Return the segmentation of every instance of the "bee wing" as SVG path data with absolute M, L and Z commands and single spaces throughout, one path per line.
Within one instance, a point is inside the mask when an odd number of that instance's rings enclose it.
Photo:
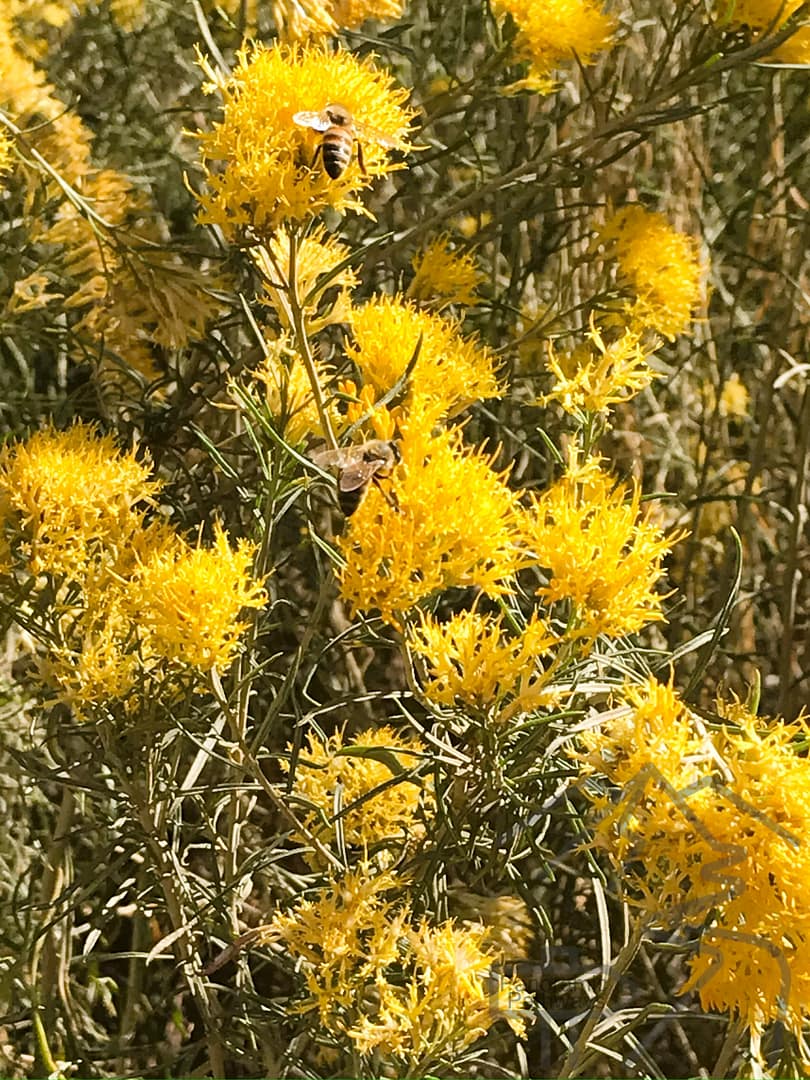
M 304 111 L 295 113 L 292 118 L 294 123 L 299 126 L 311 128 L 318 131 L 323 132 L 327 131 L 331 125 L 332 126 L 328 116 L 324 112 Z
M 373 141 L 387 148 L 393 149 L 399 146 L 400 142 L 388 136 L 373 126 L 356 121 L 354 123 L 355 135 L 365 141 Z
M 382 463 L 378 458 L 377 460 L 353 462 L 341 470 L 338 481 L 338 487 L 340 491 L 349 492 L 361 489 L 371 480 L 378 471 Z
M 346 452 L 343 450 L 328 450 L 322 449 L 307 452 L 307 457 L 317 466 L 322 469 L 334 468 L 343 466 L 346 462 Z

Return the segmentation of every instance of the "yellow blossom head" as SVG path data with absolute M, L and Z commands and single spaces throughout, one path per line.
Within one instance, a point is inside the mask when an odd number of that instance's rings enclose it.
M 403 105 L 408 92 L 394 88 L 391 78 L 368 59 L 359 60 L 346 50 L 331 51 L 317 45 L 277 45 L 267 48 L 257 44 L 242 50 L 231 76 L 219 75 L 204 61 L 204 67 L 211 80 L 206 89 L 220 91 L 223 101 L 223 119 L 209 132 L 198 135 L 208 188 L 201 196 L 200 222 L 220 225 L 228 238 L 239 238 L 248 229 L 265 239 L 284 222 L 304 222 L 326 209 L 363 211 L 358 192 L 396 167 L 387 148 L 371 137 L 363 141 L 365 174 L 361 171 L 356 152 L 342 175 L 335 180 L 325 173 L 322 160 L 311 166 L 322 135 L 293 121 L 297 113 L 323 111 L 328 104 L 340 103 L 358 123 L 370 126 L 403 150 L 408 150 L 406 130 L 414 112 Z
M 659 528 L 647 517 L 639 519 L 640 494 L 637 488 L 630 490 L 601 469 L 596 458 L 571 466 L 567 475 L 534 500 L 526 518 L 526 540 L 538 564 L 548 570 L 549 582 L 537 591 L 549 605 L 564 601 L 570 604 L 571 631 L 588 641 L 600 634 L 620 636 L 635 632 L 649 622 L 663 619 L 662 596 L 654 591 L 663 559 L 676 537 L 667 542 Z
M 552 344 L 548 344 L 548 366 L 557 380 L 550 392 L 538 400 L 541 405 L 555 400 L 568 413 L 578 415 L 585 413 L 604 413 L 614 404 L 628 400 L 650 383 L 655 376 L 647 361 L 647 356 L 637 332 L 627 329 L 618 337 L 607 343 L 592 320 L 586 343 L 566 354 L 557 353 Z
M 401 15 L 404 7 L 404 0 L 273 0 L 273 15 L 281 40 L 294 41 L 337 34 L 341 29 L 356 30 L 368 19 L 383 21 L 398 19 Z M 236 9 L 238 5 L 232 0 L 224 6 Z
M 205 672 L 215 667 L 222 669 L 230 663 L 238 649 L 239 637 L 247 625 L 241 617 L 245 608 L 261 608 L 268 599 L 261 585 L 250 578 L 250 568 L 254 552 L 253 546 L 243 540 L 232 549 L 222 528 L 216 525 L 213 547 L 190 546 L 178 537 L 171 548 L 158 548 L 144 563 L 130 584 L 127 600 L 137 614 L 150 652 L 171 662 Z
M 801 6 L 803 0 L 736 0 L 732 6 L 726 3 L 718 4 L 718 13 L 722 21 L 728 21 L 733 28 L 749 30 L 756 39 L 766 34 L 777 33 Z M 772 60 L 788 64 L 810 64 L 810 26 L 800 25 L 794 34 L 790 36 L 769 55 Z
M 434 419 L 453 416 L 474 401 L 499 395 L 500 391 L 493 354 L 473 338 L 462 338 L 456 320 L 419 310 L 416 305 L 399 297 L 383 296 L 351 311 L 352 339 L 347 345 L 347 355 L 355 362 L 365 381 L 381 396 L 393 387 L 408 369 L 421 339 L 418 357 L 410 373 L 404 404 L 407 411 L 429 410 Z
M 553 73 L 561 66 L 568 66 L 577 61 L 584 64 L 592 64 L 598 54 L 609 47 L 617 21 L 605 12 L 601 3 L 590 0 L 493 0 L 493 11 L 499 15 L 511 15 L 517 27 L 516 49 L 521 57 L 529 62 L 529 77 L 513 85 L 512 90 L 527 89 L 547 93 L 555 88 Z
M 148 479 L 152 468 L 148 460 L 139 461 L 135 452 L 121 453 L 110 435 L 100 436 L 92 425 L 76 424 L 62 432 L 50 427 L 34 434 L 27 442 L 4 447 L 0 452 L 0 500 L 6 511 L 6 529 L 17 536 L 30 573 L 77 579 L 86 572 L 88 561 L 103 550 L 126 545 L 143 515 L 135 509 L 137 503 L 150 500 L 161 485 Z
M 267 340 L 265 346 L 265 359 L 252 373 L 252 378 L 262 385 L 266 405 L 280 434 L 291 444 L 298 445 L 311 435 L 323 439 L 325 436 L 304 361 L 293 347 L 290 337 L 285 333 L 273 340 Z M 331 421 L 336 427 L 340 420 L 334 404 L 330 401 L 327 406 Z M 316 370 L 325 382 L 332 372 L 326 366 L 316 362 Z
M 468 253 L 460 254 L 452 250 L 447 237 L 443 236 L 430 243 L 411 262 L 416 273 L 407 291 L 407 298 L 441 307 L 453 304 L 473 306 L 479 302 L 477 291 L 483 277 L 474 257 Z
M 620 283 L 629 289 L 632 299 L 626 303 L 626 312 L 631 328 L 652 330 L 671 340 L 687 329 L 701 298 L 701 270 L 695 242 L 689 237 L 673 229 L 662 215 L 649 212 L 637 204 L 620 209 L 599 232 L 599 240 L 607 245 L 607 254 L 616 260 Z
M 327 838 L 335 836 L 336 789 L 340 787 L 342 808 L 341 822 L 346 843 L 368 850 L 393 837 L 420 837 L 425 833 L 421 819 L 425 793 L 423 785 L 416 777 L 403 775 L 411 772 L 424 754 L 424 746 L 417 738 L 400 735 L 388 726 L 364 731 L 349 740 L 339 731 L 325 741 L 311 734 L 296 767 L 294 792 L 319 809 L 305 814 L 305 824 L 323 838 L 323 820 L 330 821 Z
M 401 614 L 433 594 L 454 586 L 476 586 L 493 595 L 505 591 L 505 583 L 522 564 L 518 544 L 516 497 L 482 452 L 464 448 L 458 430 L 432 434 L 432 420 L 412 414 L 402 426 L 401 460 L 383 490 L 373 486 L 349 521 L 350 525 L 340 544 L 346 563 L 341 582 L 342 594 L 354 609 L 378 609 L 384 619 L 396 625 Z
M 488 710 L 501 704 L 505 697 L 518 696 L 523 709 L 530 709 L 543 685 L 542 659 L 559 641 L 535 615 L 520 635 L 508 636 L 502 619 L 468 611 L 456 614 L 442 623 L 425 614 L 411 631 L 410 642 L 412 650 L 425 661 L 425 694 L 432 701 L 449 707 L 460 702 L 472 708 Z

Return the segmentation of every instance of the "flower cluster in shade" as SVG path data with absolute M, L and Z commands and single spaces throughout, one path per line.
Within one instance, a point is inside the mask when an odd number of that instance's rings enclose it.
M 97 167 L 92 160 L 92 134 L 77 115 L 69 110 L 30 58 L 11 12 L 4 8 L 0 15 L 0 99 L 14 123 L 25 132 L 26 144 L 43 158 L 47 166 L 26 162 L 4 184 L 22 199 L 29 250 L 19 264 L 27 270 L 9 281 L 5 295 L 0 295 L 0 314 L 8 323 L 34 317 L 47 318 L 49 310 L 66 310 L 71 321 L 70 343 L 77 357 L 93 353 L 135 369 L 151 380 L 155 375 L 155 347 L 178 349 L 201 337 L 219 306 L 210 293 L 218 281 L 210 273 L 205 281 L 197 268 L 166 247 L 168 226 L 146 193 L 137 190 L 131 180 L 118 170 Z M 59 24 L 60 12 L 66 19 L 75 9 L 56 4 L 37 7 L 24 5 L 26 18 Z M 29 212 L 45 187 L 47 211 L 35 214 Z
M 623 308 L 623 317 L 632 331 L 651 330 L 670 340 L 687 329 L 701 300 L 702 273 L 695 242 L 689 237 L 673 228 L 662 215 L 650 212 L 637 205 L 629 205 L 616 212 L 600 230 L 599 241 L 605 246 L 608 257 L 615 260 L 619 285 L 629 294 Z
M 593 0 L 493 0 L 492 8 L 495 15 L 510 15 L 517 27 L 515 46 L 519 58 L 528 62 L 528 75 L 512 86 L 510 90 L 527 89 L 545 93 L 551 92 L 556 86 L 554 74 L 560 68 L 573 66 L 577 62 L 584 64 L 592 64 L 599 54 L 610 46 L 617 21 L 606 12 L 600 2 Z
M 516 1034 L 523 1037 L 529 1000 L 521 980 L 498 974 L 499 954 L 487 940 L 487 928 L 479 923 L 461 927 L 449 921 L 435 925 L 416 917 L 402 894 L 401 880 L 387 873 L 372 874 L 365 865 L 320 888 L 310 899 L 299 900 L 288 913 L 278 915 L 263 930 L 263 941 L 280 943 L 294 962 L 305 987 L 299 1009 L 316 1010 L 323 1029 L 348 1039 L 358 1054 L 380 1054 L 403 1074 L 424 1074 L 434 1060 L 450 1059 L 483 1036 L 498 1020 L 505 1020 Z
M 741 1019 L 758 1039 L 766 1025 L 779 1019 L 799 1037 L 810 1016 L 810 860 L 806 839 L 810 825 L 810 765 L 804 752 L 810 733 L 810 724 L 801 718 L 791 724 L 757 719 L 741 702 L 718 702 L 718 724 L 710 728 L 687 708 L 672 687 L 652 680 L 624 689 L 624 705 L 599 727 L 582 735 L 581 765 L 594 781 L 600 777 L 621 793 L 618 801 L 608 792 L 593 796 L 598 820 L 595 839 L 618 864 L 629 893 L 651 924 L 701 928 L 697 952 L 690 962 L 690 976 L 683 990 L 696 990 L 705 1009 L 723 1010 Z
M 473 306 L 479 302 L 478 289 L 483 279 L 483 275 L 473 255 L 454 251 L 447 236 L 440 236 L 429 244 L 414 257 L 412 264 L 415 273 L 407 291 L 407 298 L 439 308 L 453 304 Z
M 147 521 L 147 511 L 159 487 L 149 478 L 150 466 L 133 452 L 120 453 L 110 436 L 99 436 L 93 427 L 77 424 L 65 431 L 46 428 L 23 443 L 6 446 L 0 454 L 0 518 L 3 540 L 2 592 L 14 598 L 24 586 L 27 622 L 40 628 L 48 645 L 41 657 L 40 673 L 49 688 L 83 717 L 118 700 L 134 701 L 149 681 L 184 675 L 199 683 L 211 668 L 225 668 L 237 653 L 246 609 L 264 606 L 267 597 L 261 585 L 251 579 L 252 545 L 241 542 L 232 548 L 220 527 L 215 528 L 213 545 L 192 544 L 161 520 Z
M 358 122 L 377 130 L 404 152 L 409 148 L 407 131 L 414 112 L 405 106 L 407 91 L 395 87 L 390 76 L 367 59 L 360 60 L 345 50 L 334 51 L 312 44 L 276 44 L 269 48 L 257 44 L 240 50 L 234 70 L 228 76 L 217 73 L 205 59 L 200 61 L 210 81 L 204 88 L 210 93 L 219 92 L 223 105 L 222 120 L 198 137 L 207 188 L 199 194 L 199 222 L 218 225 L 229 240 L 259 235 L 266 242 L 283 223 L 305 223 L 327 208 L 365 212 L 359 192 L 400 166 L 391 158 L 391 150 L 372 138 L 364 142 L 364 173 L 355 154 L 340 178 L 329 178 L 321 163 L 312 166 L 322 133 L 296 124 L 292 118 L 299 112 L 319 112 L 332 102 L 344 106 Z
M 311 808 L 301 814 L 303 823 L 323 843 L 333 844 L 336 836 L 338 814 L 344 843 L 370 855 L 391 841 L 397 841 L 399 851 L 403 841 L 420 840 L 425 832 L 423 817 L 432 804 L 429 784 L 416 776 L 416 769 L 424 756 L 425 748 L 418 738 L 401 735 L 388 726 L 362 731 L 350 740 L 342 730 L 327 738 L 311 733 L 296 762 L 293 788 L 296 796 Z M 290 771 L 290 763 L 283 760 L 282 769 Z
M 779 33 L 802 5 L 803 0 L 737 0 L 731 7 L 721 4 L 717 5 L 718 16 L 724 23 L 727 19 L 733 28 L 752 32 L 755 38 Z M 804 25 L 800 24 L 797 29 L 769 54 L 771 59 L 788 64 L 810 64 L 810 25 L 805 14 Z

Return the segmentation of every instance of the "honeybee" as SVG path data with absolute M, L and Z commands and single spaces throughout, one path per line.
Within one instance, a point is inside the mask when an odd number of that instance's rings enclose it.
M 336 468 L 338 481 L 338 500 L 340 508 L 345 517 L 349 517 L 358 508 L 371 482 L 387 477 L 400 460 L 399 450 L 394 442 L 376 439 L 364 443 L 338 450 L 317 451 L 309 454 L 310 459 L 321 468 Z
M 322 154 L 324 168 L 330 179 L 338 179 L 350 164 L 353 148 L 356 143 L 358 161 L 361 171 L 365 173 L 361 138 L 374 141 L 387 148 L 395 148 L 397 143 L 373 127 L 357 122 L 348 109 L 338 103 L 331 103 L 320 112 L 304 111 L 295 113 L 292 120 L 297 126 L 311 128 L 323 134 L 310 166 L 314 167 L 320 154 Z

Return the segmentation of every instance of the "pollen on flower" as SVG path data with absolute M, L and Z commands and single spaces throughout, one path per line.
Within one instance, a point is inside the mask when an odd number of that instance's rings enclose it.
M 397 625 L 402 614 L 436 592 L 455 586 L 475 586 L 492 595 L 502 594 L 525 559 L 519 549 L 519 530 L 516 497 L 482 452 L 463 447 L 459 431 L 447 430 L 432 434 L 433 419 L 413 414 L 401 425 L 400 460 L 383 491 L 372 487 L 350 520 L 350 526 L 339 543 L 347 563 L 341 577 L 342 594 L 354 610 L 378 609 L 385 620 Z
M 446 236 L 441 236 L 429 244 L 415 256 L 412 262 L 415 273 L 406 294 L 407 298 L 433 304 L 438 307 L 454 304 L 473 306 L 479 302 L 478 289 L 484 277 L 473 255 L 453 251 Z
M 365 380 L 380 396 L 392 388 L 408 369 L 421 338 L 418 357 L 411 371 L 403 406 L 408 411 L 431 411 L 433 418 L 452 417 L 474 401 L 500 395 L 501 389 L 495 370 L 495 360 L 490 350 L 472 338 L 462 338 L 455 320 L 424 311 L 400 297 L 383 296 L 353 310 L 351 316 L 352 337 L 346 348 L 347 354 L 354 362 Z
M 304 815 L 304 823 L 322 839 L 330 840 L 335 834 L 334 816 L 336 805 L 336 789 L 341 791 L 341 822 L 346 843 L 369 851 L 385 840 L 405 834 L 420 839 L 424 834 L 424 826 L 421 820 L 426 802 L 430 802 L 429 790 L 415 777 L 402 775 L 400 781 L 392 784 L 394 766 L 402 774 L 411 771 L 424 755 L 424 746 L 418 738 L 400 735 L 388 726 L 364 731 L 350 739 L 339 731 L 324 741 L 312 733 L 296 765 L 294 791 L 315 808 Z M 285 761 L 281 763 L 285 771 L 290 767 Z
M 223 119 L 209 132 L 198 135 L 208 190 L 200 194 L 200 222 L 219 225 L 229 239 L 240 239 L 249 229 L 266 239 L 284 222 L 306 222 L 329 206 L 339 211 L 364 209 L 357 195 L 375 180 L 400 167 L 391 160 L 390 150 L 371 138 L 363 143 L 365 174 L 361 170 L 355 153 L 342 175 L 335 180 L 313 161 L 322 134 L 294 123 L 293 116 L 300 112 L 319 112 L 331 103 L 339 103 L 360 123 L 375 128 L 402 150 L 408 150 L 407 128 L 414 114 L 404 103 L 408 92 L 394 87 L 392 79 L 368 59 L 360 60 L 344 50 L 333 51 L 311 44 L 289 46 L 277 44 L 269 48 L 257 45 L 241 50 L 234 72 L 225 78 L 201 61 L 212 82 L 205 89 L 219 91 L 223 100 Z
M 571 605 L 572 629 L 587 642 L 602 634 L 616 637 L 637 631 L 650 622 L 663 619 L 662 597 L 654 588 L 662 572 L 661 562 L 679 536 L 667 539 L 649 517 L 639 518 L 640 492 L 636 486 L 631 490 L 603 471 L 595 458 L 571 467 L 567 475 L 534 499 L 524 519 L 526 542 L 538 565 L 548 570 L 548 584 L 537 590 L 548 605 L 566 601 Z
M 620 283 L 630 290 L 633 298 L 626 303 L 626 315 L 631 328 L 650 329 L 671 340 L 688 328 L 701 298 L 701 269 L 694 240 L 672 228 L 662 215 L 648 212 L 642 206 L 632 205 L 619 210 L 599 232 L 599 240 L 606 245 L 608 255 L 616 260 Z
M 586 65 L 593 63 L 597 55 L 609 47 L 617 21 L 605 12 L 601 3 L 590 0 L 493 0 L 493 10 L 496 15 L 511 15 L 518 29 L 515 45 L 519 56 L 530 64 L 528 77 L 511 86 L 510 90 L 527 89 L 548 93 L 555 88 L 554 72 L 561 67 L 570 65 L 578 61 Z
M 127 598 L 141 625 L 151 652 L 165 659 L 203 672 L 227 666 L 235 656 L 246 622 L 240 618 L 246 608 L 261 608 L 268 599 L 262 585 L 250 577 L 254 546 L 242 540 L 232 549 L 222 528 L 216 526 L 213 547 L 190 546 L 178 536 L 173 548 L 159 550 L 146 560 L 131 582 Z
M 606 412 L 611 405 L 628 400 L 651 383 L 656 374 L 649 366 L 647 353 L 641 343 L 640 334 L 627 328 L 621 335 L 606 343 L 600 330 L 592 320 L 587 341 L 569 353 L 557 354 L 552 344 L 548 343 L 548 367 L 557 380 L 549 392 L 538 400 L 541 405 L 555 400 L 567 413 L 578 414 L 585 412 Z

